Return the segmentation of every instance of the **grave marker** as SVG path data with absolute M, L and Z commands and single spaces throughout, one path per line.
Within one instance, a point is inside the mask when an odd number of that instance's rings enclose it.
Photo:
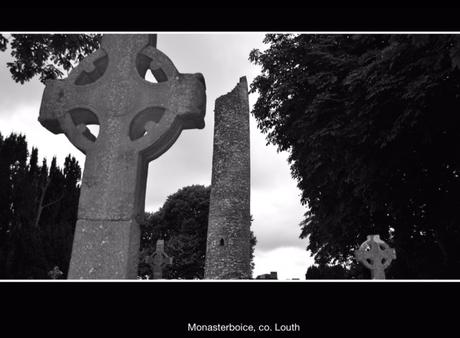
M 396 259 L 396 254 L 395 250 L 389 247 L 387 243 L 380 239 L 379 235 L 368 235 L 366 241 L 362 243 L 359 249 L 355 250 L 355 258 L 360 262 L 366 267 L 371 270 L 371 279 L 385 279 L 385 275 L 384 271 L 391 263 L 393 259 Z

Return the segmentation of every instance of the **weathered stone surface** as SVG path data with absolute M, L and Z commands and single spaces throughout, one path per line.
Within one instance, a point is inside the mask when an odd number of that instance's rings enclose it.
M 153 279 L 163 279 L 163 270 L 167 265 L 171 265 L 173 262 L 173 258 L 168 256 L 164 250 L 164 240 L 157 240 L 156 246 L 156 250 L 151 256 L 147 256 L 145 262 L 150 265 L 153 271 Z
M 200 74 L 180 74 L 169 58 L 156 48 L 156 36 L 143 34 L 110 34 L 103 36 L 101 48 L 83 60 L 69 75 L 67 79 L 47 82 L 42 101 L 39 120 L 45 127 L 54 133 L 64 133 L 73 144 L 87 156 L 83 175 L 76 230 L 68 278 L 72 279 L 81 278 L 102 279 L 117 278 L 136 278 L 140 230 L 135 218 L 143 216 L 148 163 L 169 149 L 184 129 L 203 128 L 206 101 L 204 77 Z M 149 68 L 159 83 L 150 83 L 143 78 Z M 95 137 L 86 126 L 96 124 L 100 126 L 99 136 Z
M 396 255 L 395 250 L 389 247 L 387 243 L 380 239 L 379 235 L 368 235 L 366 241 L 362 243 L 359 249 L 355 250 L 355 258 L 365 266 L 371 270 L 371 279 L 385 279 L 385 275 L 384 271 L 391 263 L 393 259 L 396 259 Z
M 212 180 L 208 229 L 205 275 L 205 279 L 251 279 L 250 264 L 250 152 L 248 88 L 246 78 L 242 77 L 236 87 L 229 93 L 217 99 L 215 105 L 215 119 Z
M 82 277 L 86 279 L 116 279 L 135 278 L 137 274 L 139 242 L 140 236 L 140 228 L 135 220 L 117 221 L 91 220 L 79 219 L 77 222 L 72 253 L 71 264 L 68 279 L 76 279 Z M 87 256 L 91 253 L 91 257 Z

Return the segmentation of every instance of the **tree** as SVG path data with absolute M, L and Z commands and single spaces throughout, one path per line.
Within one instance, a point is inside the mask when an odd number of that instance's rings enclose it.
M 164 279 L 204 279 L 204 272 L 208 223 L 210 188 L 199 185 L 193 185 L 182 188 L 168 197 L 163 206 L 155 214 L 147 214 L 146 220 L 141 226 L 141 249 L 139 269 L 139 276 L 152 275 L 151 268 L 144 261 L 146 256 L 151 255 L 155 250 L 157 239 L 165 239 L 165 250 L 167 254 L 173 257 L 173 264 L 164 271 Z M 251 247 L 253 252 L 256 241 L 251 231 Z
M 252 112 L 257 120 L 259 128 L 267 134 L 268 142 L 277 145 L 280 151 L 288 151 L 292 175 L 297 181 L 302 194 L 301 201 L 310 207 L 301 224 L 301 236 L 309 239 L 308 249 L 312 251 L 318 264 L 351 264 L 353 250 L 370 234 L 378 234 L 396 249 L 398 257 L 387 272 L 387 278 L 458 278 L 460 274 L 460 217 L 455 208 L 460 197 L 460 153 L 453 147 L 460 142 L 460 57 L 460 38 L 456 35 L 298 35 L 267 34 L 265 40 L 269 47 L 265 52 L 253 50 L 250 55 L 250 61 L 262 66 L 262 72 L 251 85 L 251 91 L 260 94 Z
M 69 264 L 78 205 L 81 170 L 76 160 L 69 155 L 65 160 L 64 169 L 58 168 L 54 158 L 49 169 L 44 159 L 42 166 L 38 166 L 38 149 L 32 149 L 28 165 L 27 143 L 23 135 L 12 134 L 4 139 L 0 134 L 0 278 L 48 278 L 48 271 L 57 265 L 64 273 L 65 278 Z M 14 61 L 7 63 L 13 79 L 22 84 L 37 75 L 42 82 L 61 77 L 72 69 L 75 63 L 99 47 L 101 34 L 0 34 L 0 52 L 10 49 Z
M 322 265 L 316 266 L 314 265 L 307 268 L 306 279 L 346 279 L 347 275 L 347 269 L 340 265 L 329 266 L 327 265 Z
M 47 279 L 50 270 L 57 265 L 64 273 L 64 278 L 67 273 L 69 263 L 77 212 L 80 187 L 79 183 L 81 171 L 77 161 L 69 155 L 65 160 L 64 169 L 58 167 L 54 157 L 49 169 L 44 159 L 41 166 L 38 165 L 38 149 L 33 148 L 29 157 L 25 135 L 12 134 L 4 139 L 0 134 L 0 278 L 28 279 L 33 278 Z
M 98 48 L 100 43 L 101 38 L 101 34 L 11 34 L 10 36 L 0 35 L 0 51 L 5 51 L 10 44 L 11 50 L 11 55 L 14 57 L 14 61 L 7 64 L 14 80 L 22 84 L 35 76 L 39 76 L 40 81 L 44 83 L 46 80 L 59 78 L 65 75 L 63 71 L 67 72 L 71 70 L 77 61 L 81 61 L 84 57 Z
M 310 279 L 318 280 L 325 279 L 371 279 L 371 274 L 369 270 L 359 263 L 353 262 L 349 265 L 344 265 L 338 264 L 334 265 L 322 264 L 318 264 L 310 266 L 308 268 L 305 276 L 307 280 Z

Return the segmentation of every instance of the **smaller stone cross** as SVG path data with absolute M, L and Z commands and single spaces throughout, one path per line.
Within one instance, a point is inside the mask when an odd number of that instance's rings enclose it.
M 393 259 L 396 259 L 396 254 L 395 250 L 389 247 L 384 241 L 380 239 L 379 235 L 368 235 L 366 241 L 362 243 L 360 247 L 354 252 L 356 260 L 362 263 L 366 267 L 371 270 L 372 279 L 385 279 L 385 275 L 384 270 L 389 266 Z
M 58 266 L 54 266 L 54 268 L 50 271 L 48 272 L 48 276 L 52 279 L 60 279 L 60 278 L 63 274 L 62 270 L 61 272 Z
M 146 257 L 145 262 L 150 265 L 153 271 L 153 279 L 162 279 L 162 271 L 166 265 L 171 265 L 173 261 L 173 258 L 167 255 L 164 250 L 164 240 L 157 240 L 156 247 L 156 251 L 151 255 Z

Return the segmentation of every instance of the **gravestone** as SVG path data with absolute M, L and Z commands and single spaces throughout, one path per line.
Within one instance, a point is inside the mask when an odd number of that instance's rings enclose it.
M 153 274 L 153 279 L 162 279 L 163 275 L 163 270 L 167 265 L 171 265 L 173 262 L 173 258 L 167 255 L 164 250 L 164 240 L 157 240 L 156 247 L 156 251 L 151 255 L 146 257 L 145 263 L 147 263 L 152 268 Z
M 136 278 L 140 237 L 138 220 L 143 217 L 148 163 L 167 151 L 177 139 L 183 129 L 203 128 L 206 101 L 204 77 L 200 74 L 180 74 L 169 58 L 156 48 L 156 35 L 138 34 L 107 34 L 102 37 L 101 48 L 86 58 L 63 80 L 47 81 L 41 104 L 39 122 L 54 134 L 64 133 L 73 145 L 87 155 L 82 181 L 77 220 L 68 279 L 115 279 Z M 158 83 L 148 82 L 143 78 L 149 68 Z M 96 138 L 86 125 L 99 125 L 99 133 Z
M 58 266 L 54 266 L 54 268 L 50 271 L 48 272 L 48 276 L 52 279 L 60 279 L 63 274 L 63 273 L 59 268 Z
M 368 235 L 366 241 L 362 243 L 359 249 L 355 250 L 355 258 L 371 271 L 371 279 L 385 279 L 385 270 L 391 263 L 393 259 L 396 259 L 396 254 L 395 250 L 389 247 L 387 243 L 380 239 L 379 235 Z
M 205 279 L 251 279 L 250 263 L 251 259 L 250 242 L 250 226 L 251 222 L 250 207 L 250 153 L 248 87 L 246 78 L 242 77 L 234 89 L 229 93 L 218 98 L 215 103 L 215 119 L 212 175 L 205 270 Z

